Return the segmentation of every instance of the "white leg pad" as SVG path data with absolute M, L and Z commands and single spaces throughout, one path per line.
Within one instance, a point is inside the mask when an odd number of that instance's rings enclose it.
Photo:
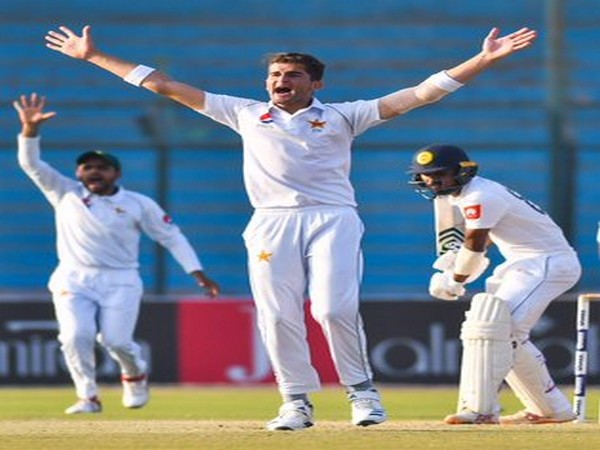
M 502 382 L 510 370 L 513 359 L 513 350 L 511 340 L 511 318 L 510 311 L 505 302 L 489 294 L 482 293 L 474 296 L 471 302 L 471 308 L 466 314 L 466 319 L 463 323 L 460 337 L 463 344 L 462 362 L 460 380 L 458 410 L 468 409 L 474 412 L 482 414 L 498 414 L 498 392 Z
M 543 416 L 552 416 L 571 410 L 571 405 L 566 396 L 558 389 L 549 373 L 543 355 L 531 342 L 527 341 L 523 344 L 519 344 L 515 351 L 514 364 L 506 379 L 507 383 L 525 407 L 526 411 Z

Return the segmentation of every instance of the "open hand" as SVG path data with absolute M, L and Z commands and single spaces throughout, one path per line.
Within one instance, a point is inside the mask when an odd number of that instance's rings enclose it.
M 47 47 L 51 49 L 62 53 L 74 58 L 86 60 L 96 52 L 96 48 L 91 35 L 91 26 L 87 25 L 83 27 L 81 36 L 79 36 L 66 26 L 60 26 L 58 31 L 50 30 L 45 37 Z
M 26 95 L 21 95 L 18 101 L 16 100 L 12 103 L 18 114 L 19 118 L 23 126 L 23 134 L 29 136 L 33 136 L 37 135 L 38 128 L 42 123 L 56 115 L 56 112 L 44 112 L 46 101 L 45 97 L 44 97 L 32 92 L 28 98 Z
M 489 57 L 493 59 L 499 59 L 526 48 L 532 45 L 537 37 L 537 32 L 526 27 L 522 28 L 517 31 L 502 37 L 498 37 L 500 32 L 498 28 L 494 27 L 483 41 L 482 50 Z

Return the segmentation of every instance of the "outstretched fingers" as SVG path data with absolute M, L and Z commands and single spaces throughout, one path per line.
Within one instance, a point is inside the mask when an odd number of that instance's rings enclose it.
M 16 112 L 22 113 L 23 111 L 22 103 L 16 100 L 12 102 L 13 107 L 18 111 Z M 22 102 L 22 97 L 24 96 L 21 96 L 21 100 Z
M 489 33 L 485 39 L 482 47 L 484 52 L 486 52 L 492 58 L 497 59 L 505 57 L 515 52 L 531 46 L 537 37 L 537 32 L 527 27 L 524 27 L 514 32 L 501 37 L 499 36 L 500 30 L 495 27 Z
M 23 123 L 34 124 L 43 122 L 55 116 L 57 112 L 43 112 L 46 104 L 46 98 L 35 93 L 28 95 L 20 95 L 18 100 L 13 101 L 12 103 Z
M 537 32 L 528 28 L 523 28 L 507 36 L 512 41 L 514 48 L 522 48 L 531 45 L 537 37 Z
M 86 39 L 89 39 L 91 36 L 91 26 L 89 25 L 85 25 L 82 30 L 82 37 Z
M 60 30 L 68 37 L 77 37 L 77 35 L 69 28 L 65 26 L 59 26 L 59 30 Z
M 41 96 L 34 92 L 28 97 L 26 95 L 22 95 L 20 96 L 21 104 L 25 107 L 29 108 L 34 107 L 38 107 L 43 108 L 45 104 L 45 97 Z
M 32 95 L 32 102 L 33 100 L 35 106 L 42 110 L 45 108 L 46 104 L 46 97 L 44 96 L 38 96 L 38 94 L 34 93 Z
M 512 38 L 527 34 L 534 33 L 536 32 L 527 27 L 524 27 L 514 32 L 509 34 L 508 37 Z
M 46 46 L 52 49 L 56 50 L 60 50 L 68 38 L 63 34 L 51 30 L 46 34 L 45 38 L 46 42 Z
M 51 112 L 46 112 L 42 113 L 41 120 L 41 121 L 45 121 L 56 116 L 57 113 L 54 111 L 49 111 Z
M 46 47 L 78 59 L 86 59 L 94 50 L 94 44 L 91 35 L 91 27 L 87 24 L 82 30 L 81 36 L 77 34 L 69 28 L 65 26 L 59 26 L 57 30 L 49 30 L 45 37 L 46 43 Z
M 495 27 L 493 28 L 492 28 L 486 37 L 485 40 L 492 40 L 497 38 L 500 32 L 499 28 Z
M 18 110 L 21 110 L 25 108 L 30 108 L 32 104 L 37 102 L 37 95 L 36 93 L 32 93 L 29 98 L 27 95 L 20 95 L 18 103 L 17 101 L 13 102 L 13 104 L 17 103 L 19 106 Z

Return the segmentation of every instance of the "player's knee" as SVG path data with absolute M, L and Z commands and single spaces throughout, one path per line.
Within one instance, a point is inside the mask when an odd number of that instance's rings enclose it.
M 472 339 L 497 340 L 508 341 L 512 335 L 512 318 L 507 304 L 502 300 L 490 294 L 482 293 L 474 296 L 471 302 L 471 308 L 467 313 L 461 329 L 461 340 Z
M 513 324 L 513 326 L 512 335 L 514 340 L 518 345 L 522 345 L 530 340 L 530 331 L 529 329 L 525 329 L 521 327 L 520 328 L 518 324 Z
M 259 321 L 264 327 L 269 328 L 276 328 L 282 326 L 289 322 L 293 323 L 296 318 L 286 315 L 279 311 L 272 311 L 267 313 L 259 313 Z
M 83 347 L 87 346 L 92 347 L 95 345 L 95 334 L 79 330 L 72 330 L 70 331 L 61 331 L 58 337 L 58 339 L 61 344 L 63 348 L 72 348 Z
M 338 323 L 348 322 L 348 320 L 354 320 L 357 315 L 357 311 L 353 310 L 352 311 L 346 308 L 331 308 L 323 309 L 313 308 L 311 311 L 312 316 L 319 324 Z

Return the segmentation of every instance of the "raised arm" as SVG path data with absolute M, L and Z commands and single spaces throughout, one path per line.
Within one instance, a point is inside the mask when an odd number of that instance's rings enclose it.
M 477 75 L 493 65 L 496 62 L 512 54 L 531 46 L 537 37 L 537 32 L 526 27 L 502 37 L 499 37 L 500 30 L 497 28 L 493 28 L 483 41 L 481 52 L 475 56 L 451 69 L 447 70 L 447 74 L 455 80 L 461 83 L 465 83 L 469 81 Z
M 490 67 L 496 62 L 512 54 L 529 47 L 533 44 L 537 36 L 537 31 L 525 28 L 499 38 L 499 28 L 493 28 L 483 41 L 481 52 L 460 64 L 450 69 L 435 74 L 416 86 L 395 92 L 380 99 L 379 104 L 380 116 L 384 119 L 389 119 L 421 106 L 438 101 Z
M 47 47 L 51 49 L 76 59 L 80 59 L 91 63 L 114 74 L 119 77 L 133 84 L 141 86 L 153 92 L 171 99 L 195 110 L 203 110 L 205 95 L 203 90 L 194 87 L 171 79 L 168 75 L 161 71 L 145 69 L 140 72 L 135 72 L 139 65 L 102 52 L 96 46 L 91 33 L 91 26 L 87 25 L 83 27 L 81 37 L 66 26 L 61 26 L 56 30 L 49 31 L 45 38 Z
M 40 136 L 41 125 L 55 116 L 57 112 L 44 111 L 46 104 L 46 98 L 33 92 L 30 96 L 23 95 L 12 103 L 21 123 L 21 131 L 17 139 L 18 148 L 17 159 L 20 167 L 42 192 L 52 205 L 56 206 L 62 197 L 72 186 L 78 183 L 74 180 L 64 176 L 59 172 L 41 159 Z
M 14 101 L 13 105 L 17 112 L 21 125 L 21 135 L 25 137 L 35 137 L 39 135 L 39 129 L 41 124 L 55 116 L 56 112 L 44 112 L 46 101 L 45 97 L 33 93 L 28 97 L 22 94 L 19 99 Z

